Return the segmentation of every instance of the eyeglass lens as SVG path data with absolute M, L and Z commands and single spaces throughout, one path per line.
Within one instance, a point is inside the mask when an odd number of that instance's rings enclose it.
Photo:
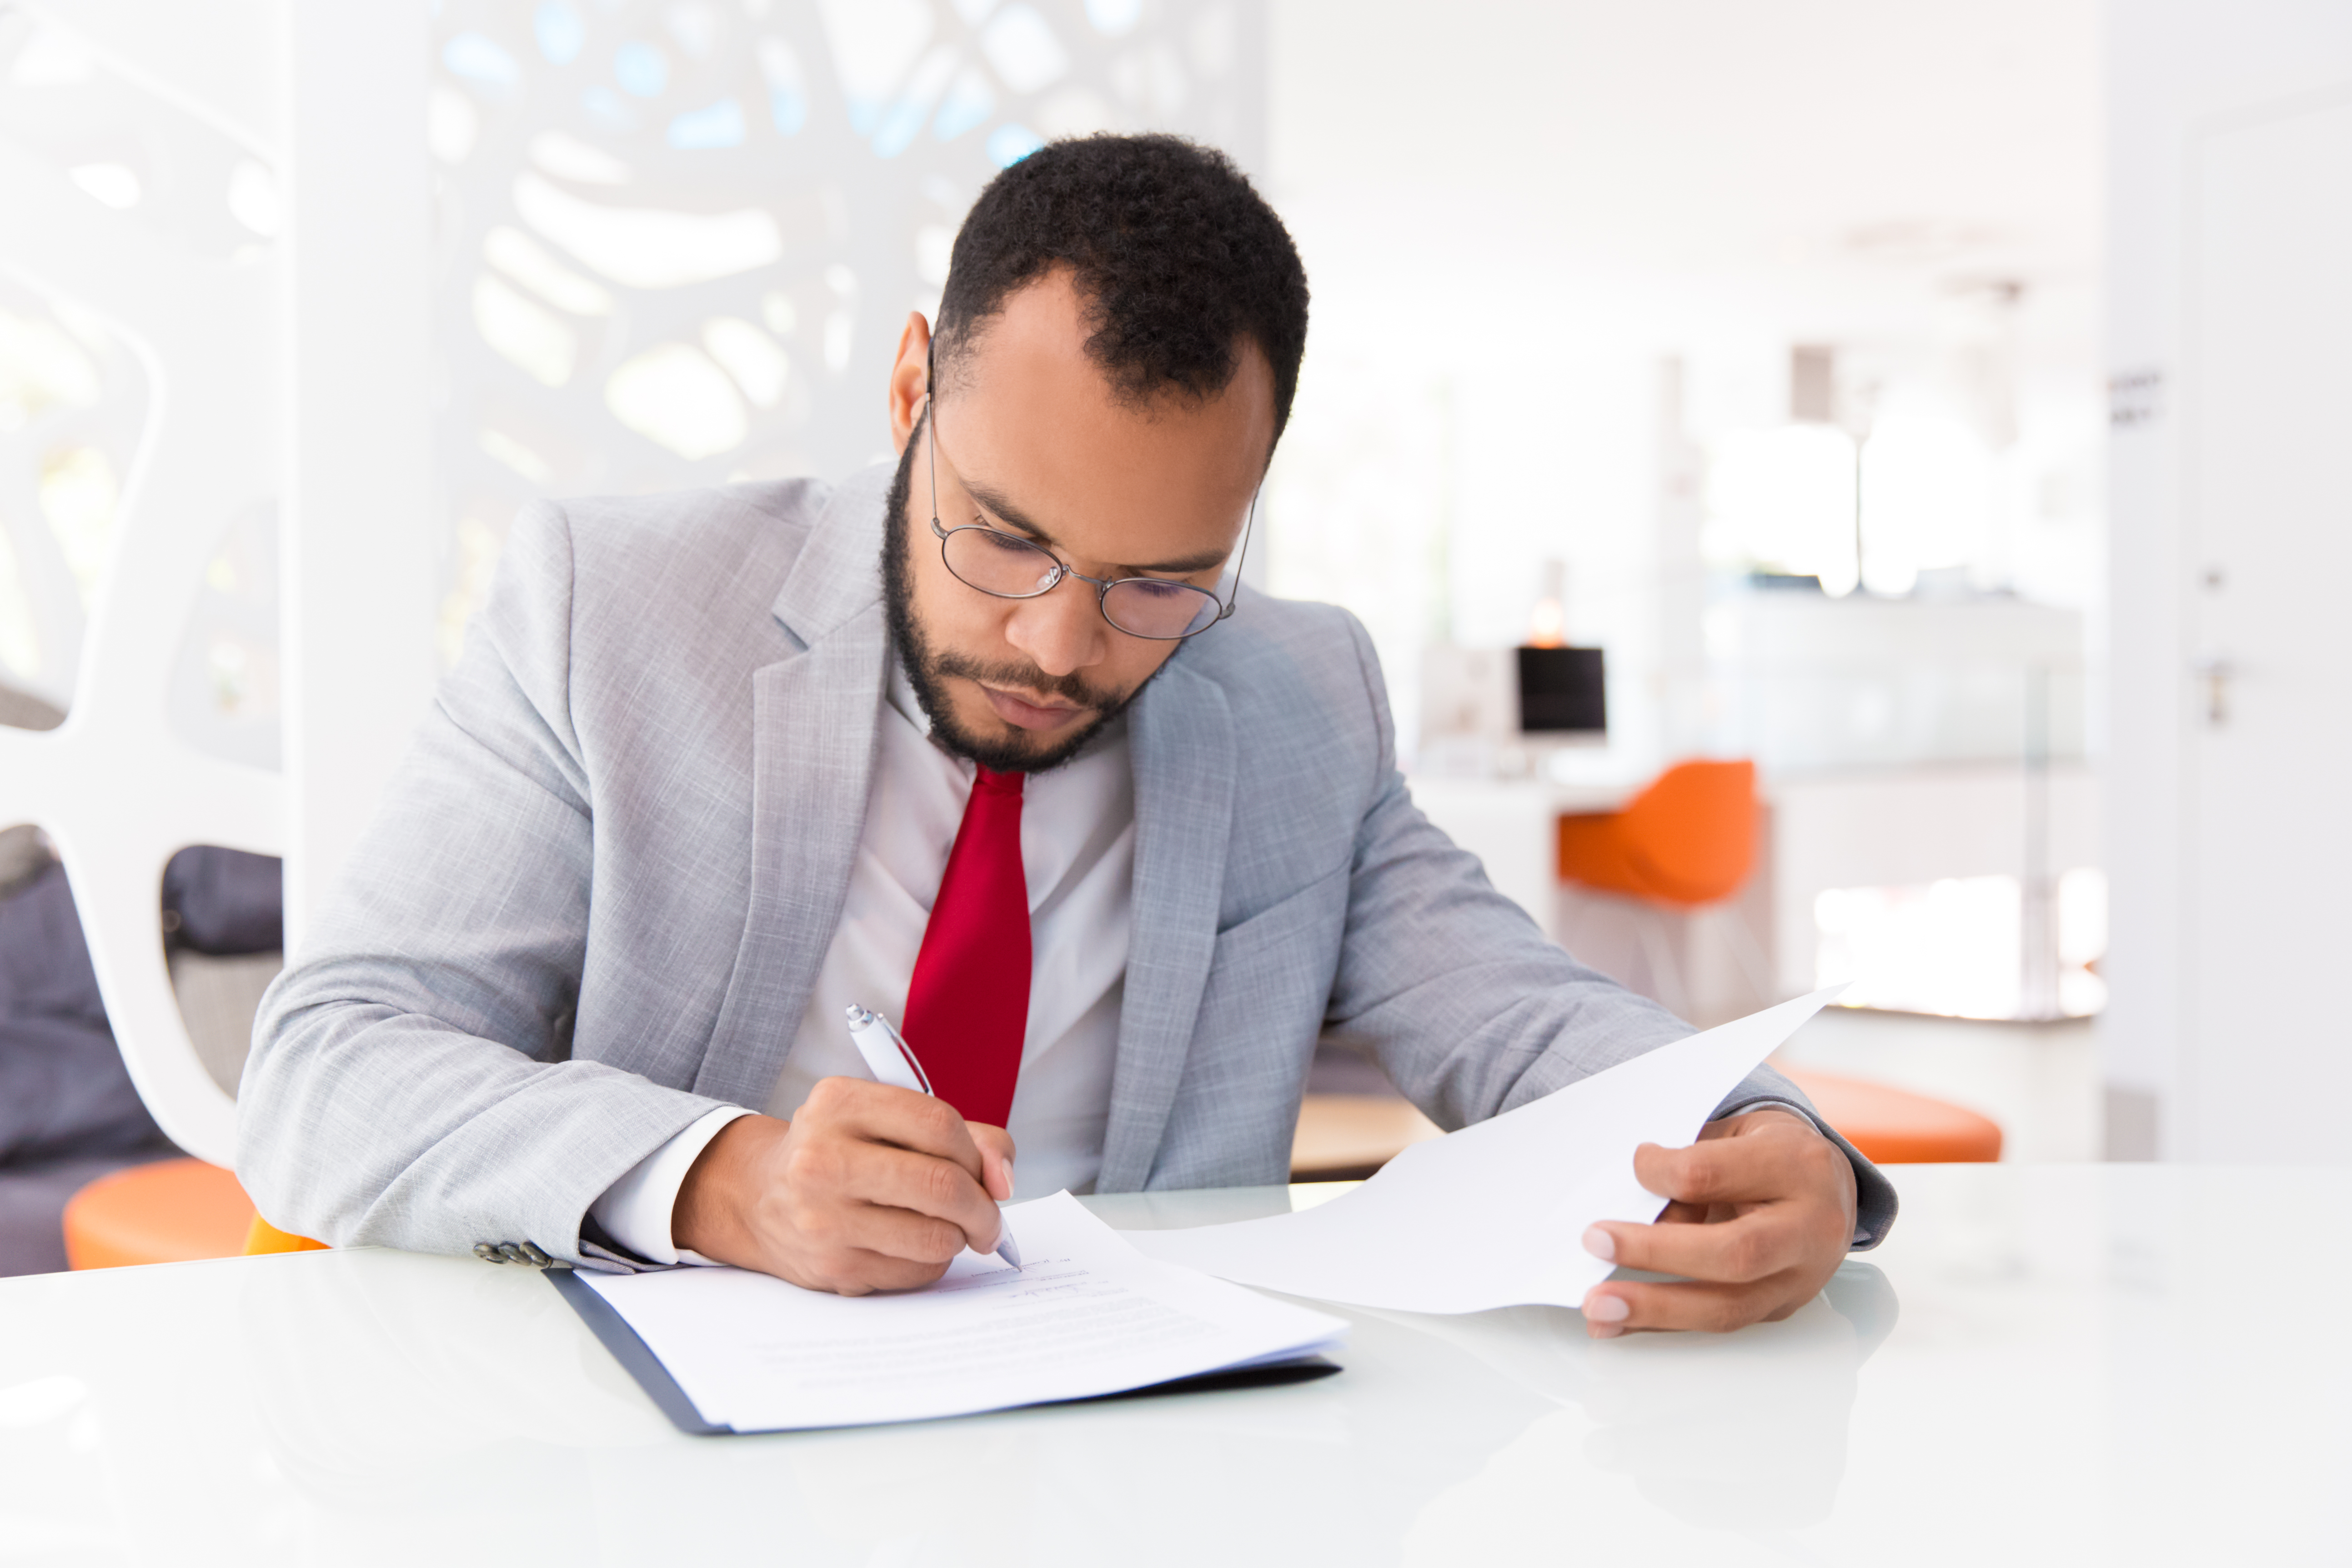
M 984 592 L 1005 597 L 1034 597 L 1055 586 L 1060 570 L 1054 556 L 1034 543 L 994 529 L 970 525 L 948 531 L 941 543 L 946 563 L 958 578 Z M 1217 620 L 1222 606 L 1215 596 L 1193 585 L 1131 577 L 1114 582 L 1101 595 L 1101 611 L 1113 626 L 1131 635 L 1156 639 L 1178 639 L 1207 627 Z

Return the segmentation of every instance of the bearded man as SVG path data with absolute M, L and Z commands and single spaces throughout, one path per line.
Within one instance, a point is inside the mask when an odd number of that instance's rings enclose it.
M 1245 594 L 1238 581 L 1261 482 L 1289 413 L 1307 338 L 1307 281 L 1282 222 L 1222 154 L 1170 137 L 1101 137 L 1054 143 L 994 179 L 960 230 L 936 327 L 910 316 L 883 393 L 898 460 L 834 487 L 805 480 L 533 507 L 514 525 L 490 599 L 314 936 L 267 998 L 241 1092 L 239 1174 L 272 1223 L 325 1240 L 607 1268 L 723 1261 L 843 1293 L 917 1286 L 999 1236 L 998 1202 L 1018 1194 L 1280 1183 L 1318 1042 L 1363 1048 L 1442 1127 L 1474 1123 L 1687 1034 L 1687 1025 L 1570 959 L 1415 809 L 1399 772 L 1382 680 L 1364 630 L 1342 610 Z M 1637 1173 L 1672 1202 L 1659 1224 L 1596 1226 L 1595 1252 L 1683 1282 L 1607 1281 L 1584 1303 L 1591 1331 L 1731 1326 L 1789 1314 L 1893 1220 L 1892 1188 L 1776 1074 L 1759 1069 L 1726 1100 L 1692 1149 L 1643 1149 Z M 844 1026 L 854 1005 L 899 1022 L 938 1098 L 873 1081 Z

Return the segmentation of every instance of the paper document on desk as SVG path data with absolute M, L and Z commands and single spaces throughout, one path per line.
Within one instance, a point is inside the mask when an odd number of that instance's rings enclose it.
M 652 1369 L 589 1308 L 582 1313 L 678 1424 L 695 1430 L 772 1431 L 917 1420 L 1124 1392 L 1180 1380 L 1298 1361 L 1336 1345 L 1346 1321 L 1261 1297 L 1222 1281 L 1145 1258 L 1066 1193 L 1007 1208 L 1026 1259 L 1022 1271 L 967 1251 L 929 1288 L 845 1299 L 738 1268 L 696 1268 L 631 1275 L 573 1275 L 560 1286 L 579 1308 L 583 1288 L 608 1305 L 659 1364 Z M 657 1385 L 664 1373 L 701 1419 L 698 1426 L 674 1406 L 674 1391 Z
M 1362 1186 L 1310 1210 L 1220 1226 L 1127 1234 L 1146 1255 L 1286 1294 L 1400 1310 L 1455 1314 L 1528 1302 L 1574 1306 L 1613 1269 L 1583 1250 L 1581 1234 L 1594 1220 L 1653 1221 L 1665 1203 L 1636 1182 L 1632 1161 L 1640 1143 L 1686 1146 L 1724 1097 L 1842 987 L 1827 989 L 1663 1047 L 1482 1123 L 1407 1148 Z

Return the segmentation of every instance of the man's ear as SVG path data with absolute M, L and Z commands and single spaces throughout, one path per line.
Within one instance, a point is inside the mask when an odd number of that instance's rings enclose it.
M 888 413 L 895 452 L 903 454 L 929 389 L 928 365 L 931 337 L 930 326 L 920 312 L 910 312 L 902 331 L 887 386 Z

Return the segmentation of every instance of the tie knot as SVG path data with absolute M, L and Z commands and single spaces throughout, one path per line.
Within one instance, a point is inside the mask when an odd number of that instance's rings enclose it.
M 1022 795 L 1026 775 L 1020 772 L 1000 773 L 976 765 L 975 789 L 996 795 Z

